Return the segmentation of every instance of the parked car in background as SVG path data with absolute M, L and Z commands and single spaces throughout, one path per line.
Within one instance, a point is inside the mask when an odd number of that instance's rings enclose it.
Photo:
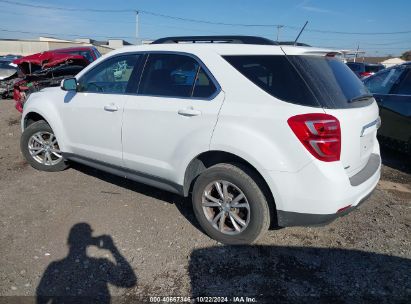
M 76 75 L 79 72 L 91 62 L 81 55 L 66 53 L 60 53 L 57 51 L 48 51 L 21 58 L 13 61 L 18 67 L 23 76 L 14 80 L 13 93 L 13 97 L 16 103 L 16 109 L 20 112 L 22 112 L 25 101 L 32 92 L 38 91 L 46 87 L 58 86 L 62 79 Z
M 380 114 L 382 121 L 382 125 L 378 132 L 381 139 L 381 143 L 401 151 L 411 154 L 411 64 L 402 64 L 381 71 L 365 79 L 364 82 L 368 89 L 374 96 L 380 108 Z
M 1 58 L 0 59 L 0 80 L 2 80 L 8 78 L 16 73 L 17 73 L 17 65 L 13 64 L 11 59 Z
M 55 52 L 59 54 L 63 54 L 80 55 L 86 58 L 90 63 L 102 56 L 96 47 L 90 46 L 92 47 L 75 47 L 52 50 Z
M 379 146 L 376 136 L 379 123 L 378 106 L 363 84 L 341 60 L 333 57 L 336 52 L 310 47 L 280 46 L 259 37 L 214 37 L 164 39 L 149 45 L 130 47 L 113 51 L 102 60 L 94 62 L 73 78 L 65 79 L 60 87 L 47 88 L 30 95 L 23 112 L 21 146 L 22 154 L 34 168 L 46 171 L 63 171 L 72 160 L 184 196 L 191 195 L 194 212 L 201 226 L 208 235 L 222 243 L 237 244 L 253 242 L 267 230 L 271 222 L 279 226 L 301 226 L 325 224 L 353 210 L 369 196 L 379 181 L 381 164 Z M 199 43 L 175 43 L 191 41 Z
M 384 65 L 380 64 L 367 63 L 355 62 L 346 62 L 347 66 L 360 78 L 362 78 L 370 76 L 379 71 L 385 68 Z
M 5 56 L 1 56 L 3 57 L 0 57 L 0 98 L 4 98 L 5 99 L 11 97 L 14 83 L 15 82 L 12 80 L 16 78 L 18 73 L 18 69 L 17 65 L 12 63 L 13 59 Z
M 63 78 L 73 76 L 82 70 L 86 66 L 101 56 L 96 47 L 78 47 L 58 49 L 35 54 L 13 60 L 13 64 L 18 67 L 17 73 L 0 82 L 1 93 L 4 98 L 12 95 L 16 102 L 16 109 L 21 112 L 25 101 L 32 92 L 37 91 L 45 87 L 58 86 Z

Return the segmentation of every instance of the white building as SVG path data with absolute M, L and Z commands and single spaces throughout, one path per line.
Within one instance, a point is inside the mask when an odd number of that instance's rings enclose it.
M 398 57 L 394 58 L 391 58 L 381 62 L 384 66 L 388 68 L 389 67 L 400 64 L 404 63 L 405 61 L 400 58 L 396 58 Z
M 107 41 L 98 41 L 86 38 L 84 38 L 73 40 L 67 40 L 49 37 L 39 37 L 39 40 L 21 39 L 0 39 L 0 56 L 9 54 L 25 56 L 45 51 L 62 48 L 85 46 L 95 46 L 101 54 L 105 54 L 114 49 L 120 48 L 126 45 L 131 45 L 127 41 L 115 39 L 111 39 Z

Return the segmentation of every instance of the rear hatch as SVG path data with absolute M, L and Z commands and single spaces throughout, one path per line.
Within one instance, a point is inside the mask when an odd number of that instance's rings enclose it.
M 340 159 L 345 169 L 348 176 L 352 176 L 365 167 L 377 143 L 376 136 L 377 129 L 379 125 L 379 116 L 378 107 L 374 99 L 367 89 L 354 73 L 338 58 L 317 52 L 316 54 L 290 55 L 286 55 L 289 61 L 297 71 L 303 81 L 311 92 L 313 97 L 326 114 L 332 115 L 339 120 L 341 128 L 341 154 Z

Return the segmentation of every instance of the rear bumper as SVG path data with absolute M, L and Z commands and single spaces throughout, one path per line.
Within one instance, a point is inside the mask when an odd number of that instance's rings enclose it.
M 359 172 L 352 177 L 348 177 L 341 165 L 336 162 L 335 164 L 327 163 L 313 163 L 304 168 L 300 171 L 295 173 L 276 173 L 272 172 L 270 176 L 271 180 L 270 186 L 273 191 L 274 197 L 276 201 L 278 225 L 282 227 L 293 226 L 314 226 L 327 224 L 339 217 L 346 215 L 366 200 L 371 194 L 375 188 L 380 178 L 381 160 L 379 152 L 376 148 L 376 153 L 372 154 L 366 166 Z
M 278 225 L 281 227 L 304 226 L 323 226 L 328 224 L 332 222 L 338 218 L 346 215 L 358 207 L 368 199 L 371 195 L 375 188 L 368 194 L 368 195 L 360 200 L 357 205 L 348 208 L 340 212 L 332 214 L 316 214 L 302 213 L 283 211 L 277 211 L 277 215 Z

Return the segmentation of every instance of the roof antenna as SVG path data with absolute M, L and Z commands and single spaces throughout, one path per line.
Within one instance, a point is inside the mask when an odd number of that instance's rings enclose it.
M 304 30 L 306 26 L 308 23 L 308 21 L 306 21 L 304 25 L 300 31 L 298 35 L 295 40 L 293 45 L 295 46 L 297 45 L 297 41 Z

